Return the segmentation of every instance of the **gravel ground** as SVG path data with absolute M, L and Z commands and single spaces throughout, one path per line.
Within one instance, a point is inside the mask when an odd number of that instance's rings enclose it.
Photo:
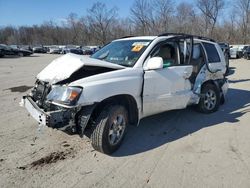
M 40 132 L 34 119 L 28 115 L 27 111 L 19 106 L 20 99 L 34 84 L 36 75 L 50 62 L 59 55 L 50 55 L 36 54 L 30 57 L 12 58 L 0 58 L 0 154 L 0 187 L 113 187 L 198 187 L 235 187 L 246 188 L 250 187 L 250 73 L 250 61 L 242 59 L 230 61 L 230 73 L 229 77 L 230 87 L 225 104 L 221 106 L 218 112 L 207 115 L 198 113 L 191 108 L 163 113 L 140 121 L 139 127 L 131 127 L 120 149 L 111 156 L 104 155 L 93 150 L 87 137 L 82 139 L 75 135 L 69 135 L 56 129 L 44 128 Z

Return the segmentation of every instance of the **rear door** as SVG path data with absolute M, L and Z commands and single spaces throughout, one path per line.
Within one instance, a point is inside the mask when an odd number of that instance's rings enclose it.
M 192 55 L 192 48 L 193 42 L 192 38 L 182 37 L 177 37 L 163 42 L 155 46 L 150 55 L 148 59 L 152 57 L 162 57 L 163 59 L 164 65 L 162 69 L 154 70 L 146 70 L 144 76 L 143 104 L 143 115 L 146 116 L 158 113 L 169 110 L 176 109 L 181 109 L 186 107 L 191 96 L 191 84 L 188 78 L 191 76 L 193 68 L 189 63 Z M 145 64 L 146 67 L 147 60 Z

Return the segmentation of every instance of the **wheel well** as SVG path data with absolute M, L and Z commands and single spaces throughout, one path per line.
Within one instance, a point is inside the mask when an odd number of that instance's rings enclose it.
M 220 80 L 210 80 L 206 81 L 203 83 L 201 88 L 203 88 L 206 84 L 210 84 L 215 86 L 219 91 L 220 92 L 222 92 L 221 87 L 222 86 L 220 81 L 222 81 L 222 79 Z
M 103 109 L 107 108 L 107 106 L 112 105 L 121 105 L 125 107 L 127 109 L 128 113 L 129 124 L 133 125 L 137 125 L 139 119 L 138 112 L 137 104 L 135 98 L 130 95 L 115 95 L 117 96 L 113 96 L 106 99 L 97 104 L 91 116 L 91 118 L 94 122 L 99 115 Z
M 201 89 L 203 89 L 203 88 L 206 84 L 210 84 L 215 86 L 218 90 L 220 94 L 220 97 L 222 101 L 220 102 L 223 102 L 224 98 L 223 93 L 222 95 L 222 90 L 220 84 L 220 80 L 215 81 L 217 80 L 207 80 L 209 81 L 205 81 L 202 85 Z
M 217 87 L 217 86 L 213 80 L 210 80 L 206 81 L 203 83 L 201 88 L 203 89 L 204 86 L 208 84 L 209 84 L 213 85 Z

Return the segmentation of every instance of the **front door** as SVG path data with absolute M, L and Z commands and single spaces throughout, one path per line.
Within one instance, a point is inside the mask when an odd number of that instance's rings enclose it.
M 182 39 L 178 38 L 178 39 L 169 41 L 169 40 L 157 45 L 151 53 L 149 58 L 154 57 L 161 57 L 163 60 L 163 68 L 155 70 L 146 70 L 144 76 L 143 104 L 143 116 L 151 115 L 169 110 L 185 108 L 187 105 L 192 93 L 191 90 L 191 84 L 188 78 L 191 76 L 193 68 L 192 65 L 189 65 L 189 58 L 192 53 L 192 44 L 191 39 Z M 145 65 L 146 67 L 147 62 L 146 60 Z

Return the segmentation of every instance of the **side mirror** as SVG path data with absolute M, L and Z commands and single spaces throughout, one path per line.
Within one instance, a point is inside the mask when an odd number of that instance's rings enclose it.
M 162 69 L 163 67 L 163 59 L 160 57 L 153 57 L 151 58 L 150 58 L 146 64 L 145 68 L 143 69 L 146 70 L 153 70 Z

